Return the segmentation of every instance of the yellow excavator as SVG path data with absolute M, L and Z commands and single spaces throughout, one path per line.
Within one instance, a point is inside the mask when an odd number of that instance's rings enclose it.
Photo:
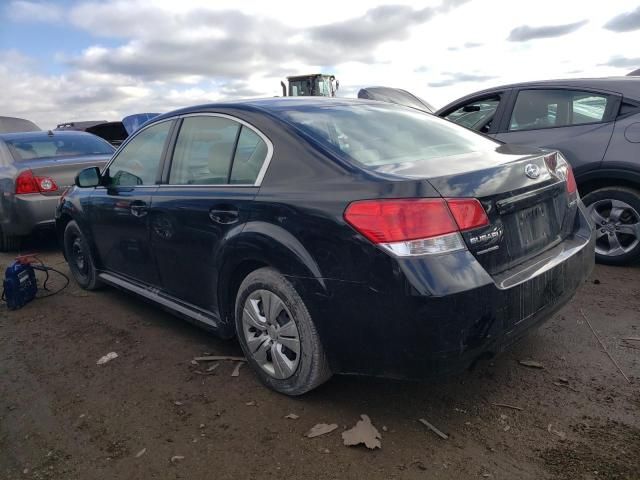
M 288 86 L 283 82 L 281 82 L 282 92 L 283 96 L 316 96 L 335 97 L 339 87 L 339 82 L 334 75 L 318 73 L 316 74 L 311 74 L 292 76 L 287 77 Z

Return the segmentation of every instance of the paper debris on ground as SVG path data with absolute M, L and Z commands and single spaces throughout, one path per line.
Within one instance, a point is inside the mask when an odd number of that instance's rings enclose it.
M 255 401 L 250 401 L 245 403 L 246 406 L 255 406 L 257 405 Z
M 106 364 L 108 362 L 118 357 L 118 354 L 115 352 L 109 352 L 109 353 L 100 358 L 96 363 L 98 365 Z
M 135 456 L 135 458 L 139 458 L 145 454 L 146 452 L 146 448 L 144 448 L 140 450 Z
M 246 362 L 246 358 L 242 357 L 234 356 L 203 356 L 199 357 L 195 357 L 193 360 L 197 362 L 203 361 L 229 361 Z
M 524 366 L 526 366 L 532 368 L 540 369 L 544 369 L 544 365 L 542 363 L 532 360 L 520 360 L 519 363 Z
M 181 455 L 174 455 L 176 456 L 172 456 L 170 461 L 175 464 L 176 463 L 182 460 L 184 460 L 185 457 Z
M 444 433 L 436 427 L 426 420 L 422 418 L 418 419 L 418 421 L 424 425 L 437 435 L 445 440 L 448 439 L 448 435 Z
M 338 428 L 338 424 L 328 424 L 320 423 L 311 428 L 305 435 L 307 438 L 312 438 L 327 434 L 332 432 Z
M 241 361 L 237 363 L 231 375 L 233 377 L 238 377 L 240 372 L 240 368 L 244 365 L 244 361 Z
M 290 419 L 291 419 L 295 420 L 299 418 L 299 415 L 293 414 L 295 413 L 291 413 L 287 415 L 283 418 Z
M 361 421 L 360 419 L 352 429 L 342 432 L 342 438 L 345 446 L 353 446 L 363 444 L 370 449 L 381 448 L 381 435 L 380 433 L 371 422 L 370 418 L 365 414 L 361 414 Z
M 549 423 L 547 428 L 548 432 L 558 436 L 559 437 L 563 440 L 566 438 L 566 434 L 564 432 L 556 430 L 553 428 L 553 424 L 551 423 Z
M 211 372 L 215 370 L 215 369 L 219 367 L 220 363 L 216 363 L 210 366 L 206 369 L 207 372 Z

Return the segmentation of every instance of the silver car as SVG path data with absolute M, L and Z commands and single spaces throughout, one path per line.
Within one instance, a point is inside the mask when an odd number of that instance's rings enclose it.
M 0 134 L 0 251 L 14 250 L 19 248 L 21 238 L 40 228 L 53 227 L 56 205 L 63 192 L 72 184 L 78 171 L 89 166 L 102 167 L 112 156 L 114 149 L 109 143 L 94 135 L 82 132 L 67 132 L 37 131 L 35 132 L 9 133 Z

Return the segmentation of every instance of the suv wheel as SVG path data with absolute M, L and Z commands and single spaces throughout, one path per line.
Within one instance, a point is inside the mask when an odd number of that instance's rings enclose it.
M 583 199 L 588 211 L 591 221 L 595 224 L 596 232 L 596 259 L 599 263 L 614 265 L 624 265 L 640 258 L 640 192 L 629 188 L 617 187 L 606 187 L 587 194 Z
M 93 290 L 100 287 L 101 283 L 98 278 L 94 262 L 87 242 L 76 222 L 72 220 L 67 225 L 64 232 L 64 249 L 71 273 L 81 288 L 88 290 Z
M 289 395 L 301 395 L 320 385 L 332 376 L 317 330 L 303 301 L 291 284 L 274 269 L 269 267 L 259 269 L 249 274 L 242 283 L 237 294 L 235 310 L 235 321 L 240 343 L 249 363 L 265 385 L 281 393 Z
M 0 252 L 19 251 L 21 238 L 17 236 L 6 235 L 0 228 Z

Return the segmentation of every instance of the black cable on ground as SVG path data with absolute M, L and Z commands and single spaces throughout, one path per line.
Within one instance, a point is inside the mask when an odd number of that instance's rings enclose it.
M 31 265 L 35 269 L 33 270 L 44 271 L 46 275 L 44 283 L 42 289 L 50 293 L 45 295 L 37 296 L 33 299 L 35 300 L 50 297 L 59 293 L 63 290 L 69 285 L 70 281 L 69 277 L 64 273 L 52 267 L 47 266 L 41 262 L 41 265 Z M 65 279 L 65 284 L 61 287 L 54 291 L 50 291 L 46 285 L 50 278 L 49 271 L 56 273 L 61 276 Z

